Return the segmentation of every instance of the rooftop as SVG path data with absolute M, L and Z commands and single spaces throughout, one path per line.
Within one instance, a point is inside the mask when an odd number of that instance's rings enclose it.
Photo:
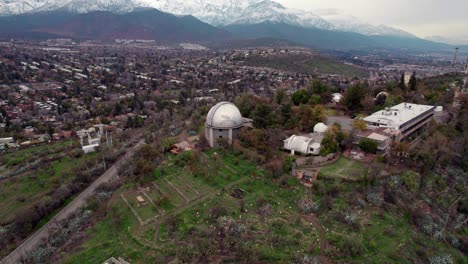
M 376 123 L 381 125 L 379 126 L 390 127 L 396 129 L 400 129 L 401 126 L 417 117 L 430 111 L 435 109 L 435 106 L 413 104 L 409 103 L 402 103 L 400 104 L 375 113 L 365 118 L 364 117 L 364 121 L 371 123 Z

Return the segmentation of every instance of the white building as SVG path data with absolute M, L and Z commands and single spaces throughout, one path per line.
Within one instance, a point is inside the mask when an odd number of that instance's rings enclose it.
M 290 151 L 292 155 L 300 154 L 303 155 L 319 155 L 321 150 L 321 143 L 328 128 L 325 124 L 321 123 L 314 126 L 314 133 L 307 135 L 300 136 L 294 135 L 283 141 L 284 145 L 283 146 L 284 149 Z
M 420 135 L 429 124 L 433 117 L 436 106 L 421 105 L 408 103 L 402 103 L 395 106 L 375 113 L 365 118 L 364 119 L 370 129 L 379 127 L 390 128 L 393 130 L 393 136 L 392 140 L 397 142 L 406 141 L 410 141 Z
M 343 98 L 343 95 L 339 93 L 334 93 L 333 95 L 332 93 L 332 98 L 331 102 L 335 104 L 336 104 L 340 103 Z
M 239 131 L 244 125 L 244 120 L 238 108 L 234 104 L 227 102 L 220 102 L 211 108 L 207 116 L 205 126 L 205 135 L 211 147 L 220 147 L 219 141 L 226 140 L 228 144 L 232 144 L 234 138 L 236 138 Z

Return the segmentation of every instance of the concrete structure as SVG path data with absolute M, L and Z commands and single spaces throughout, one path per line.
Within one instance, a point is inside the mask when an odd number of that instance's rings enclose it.
M 328 126 L 322 123 L 318 123 L 314 128 L 314 133 L 307 135 L 301 136 L 293 135 L 287 139 L 283 141 L 283 149 L 291 151 L 292 155 L 298 154 L 305 155 L 319 155 L 321 148 L 321 143 L 327 130 L 328 130 Z
M 377 151 L 377 154 L 381 155 L 385 155 L 390 148 L 392 142 L 392 138 L 394 134 L 394 130 L 392 128 L 388 128 L 380 127 L 382 128 L 377 128 L 370 130 L 361 131 L 353 135 L 353 144 L 355 145 L 359 145 L 360 141 L 364 138 L 370 139 L 378 143 Z
M 227 102 L 220 102 L 210 109 L 207 116 L 205 126 L 205 135 L 211 147 L 218 147 L 222 145 L 221 142 L 225 140 L 228 144 L 232 144 L 233 140 L 237 137 L 239 130 L 244 126 L 244 120 L 238 108 L 234 104 Z
M 109 144 L 107 133 L 104 129 L 105 125 L 101 124 L 97 124 L 99 125 L 94 125 L 92 128 L 80 130 L 76 132 L 77 136 L 80 138 L 80 143 L 82 147 L 83 152 L 86 154 L 90 153 L 95 152 L 97 148 L 101 145 L 101 139 L 105 134 L 107 143 L 108 146 Z
M 417 137 L 426 129 L 433 118 L 436 107 L 434 106 L 422 105 L 407 103 L 402 103 L 395 106 L 375 113 L 365 118 L 364 119 L 370 129 L 382 127 L 392 129 L 387 131 L 392 134 L 391 139 L 393 141 L 399 142 L 404 141 L 410 141 Z

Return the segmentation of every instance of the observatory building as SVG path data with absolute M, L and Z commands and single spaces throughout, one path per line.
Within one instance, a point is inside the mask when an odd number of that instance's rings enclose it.
M 221 141 L 229 143 L 227 144 L 232 144 L 234 138 L 236 138 L 239 131 L 244 125 L 244 120 L 238 108 L 234 104 L 227 102 L 220 102 L 211 108 L 207 116 L 205 126 L 205 135 L 211 147 L 217 147 L 221 146 Z
M 299 136 L 293 135 L 287 139 L 283 141 L 284 144 L 283 149 L 290 151 L 292 155 L 300 154 L 301 155 L 319 155 L 321 150 L 321 144 L 325 135 L 329 128 L 324 123 L 319 123 L 314 126 L 314 133 L 308 134 L 309 135 Z

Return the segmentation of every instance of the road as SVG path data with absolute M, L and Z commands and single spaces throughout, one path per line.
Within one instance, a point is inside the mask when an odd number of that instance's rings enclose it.
M 20 263 L 23 256 L 27 256 L 27 254 L 33 250 L 43 241 L 48 238 L 49 234 L 60 228 L 58 223 L 70 217 L 75 212 L 86 204 L 87 200 L 93 196 L 96 190 L 101 184 L 109 182 L 118 177 L 118 171 L 120 164 L 135 154 L 136 151 L 144 144 L 144 140 L 142 140 L 133 147 L 111 167 L 76 198 L 56 215 L 46 224 L 27 239 L 6 257 L 0 262 L 0 264 L 13 264 Z

